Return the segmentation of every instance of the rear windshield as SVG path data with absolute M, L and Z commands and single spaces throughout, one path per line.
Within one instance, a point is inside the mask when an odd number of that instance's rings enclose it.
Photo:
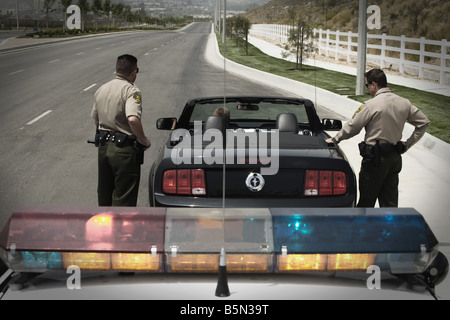
M 256 103 L 241 103 L 234 101 L 232 102 L 227 102 L 225 106 L 228 110 L 230 114 L 230 121 L 254 120 L 269 121 L 275 121 L 278 115 L 282 113 L 291 113 L 295 114 L 298 120 L 299 124 L 309 124 L 309 122 L 305 106 L 304 104 L 290 103 L 286 101 L 280 102 L 264 101 Z M 189 121 L 191 123 L 198 121 L 204 121 L 208 116 L 215 115 L 216 110 L 224 107 L 224 102 L 209 102 L 207 103 L 199 103 L 195 105 Z

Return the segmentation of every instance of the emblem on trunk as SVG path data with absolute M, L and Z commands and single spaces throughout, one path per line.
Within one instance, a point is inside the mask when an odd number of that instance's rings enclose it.
M 259 191 L 264 187 L 265 183 L 265 181 L 262 175 L 258 173 L 252 173 L 254 172 L 250 173 L 246 179 L 246 184 L 250 191 L 257 192 Z

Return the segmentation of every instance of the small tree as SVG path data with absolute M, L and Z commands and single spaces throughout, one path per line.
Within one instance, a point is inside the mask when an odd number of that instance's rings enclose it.
M 237 16 L 233 16 L 231 17 L 226 19 L 225 29 L 225 33 L 227 37 L 233 38 L 233 33 L 235 29 L 236 17 Z
M 239 46 L 239 39 L 242 39 L 241 38 L 245 40 L 245 45 L 246 55 L 248 55 L 248 37 L 249 31 L 251 27 L 251 22 L 245 17 L 241 15 L 240 15 L 229 19 L 227 19 L 227 24 L 229 23 L 231 27 L 231 34 L 234 32 L 236 39 L 236 46 Z
M 119 18 L 122 14 L 124 10 L 124 8 L 123 4 L 119 3 L 118 4 L 114 3 L 111 7 L 113 22 L 112 22 L 114 26 L 115 22 L 114 19 L 117 18 Z
M 95 30 L 97 30 L 98 26 L 98 20 L 101 15 L 103 12 L 103 5 L 101 1 L 102 0 L 93 0 L 93 3 L 91 8 L 94 14 L 95 18 Z
M 251 23 L 248 18 L 241 16 L 240 17 L 239 21 L 238 19 L 240 26 L 240 33 L 243 37 L 245 40 L 245 47 L 246 55 L 248 55 L 248 39 L 249 31 L 251 28 Z
M 90 8 L 89 4 L 87 0 L 78 0 L 77 4 L 80 9 L 81 17 L 81 27 L 83 33 L 85 29 L 85 27 L 86 15 Z
M 108 23 L 109 26 L 110 24 L 110 14 L 112 10 L 111 0 L 105 0 L 103 4 L 103 10 L 107 17 Z
M 43 6 L 46 17 L 46 26 L 47 30 L 49 26 L 48 24 L 49 18 L 49 14 L 50 12 L 56 10 L 52 8 L 55 2 L 55 0 L 44 0 L 44 4 Z
M 288 43 L 295 48 L 296 60 L 296 70 L 302 70 L 302 66 L 304 51 L 309 48 L 309 49 L 313 49 L 313 45 L 310 41 L 313 36 L 313 31 L 311 27 L 301 18 L 299 18 L 295 27 L 291 28 L 289 34 Z

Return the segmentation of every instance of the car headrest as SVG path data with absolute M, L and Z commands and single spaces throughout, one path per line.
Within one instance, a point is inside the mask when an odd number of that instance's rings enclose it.
M 217 129 L 221 131 L 221 132 L 225 132 L 226 127 L 225 118 L 222 116 L 208 116 L 206 120 L 204 126 L 204 131 L 208 130 L 209 129 Z
M 221 116 L 210 116 L 206 118 L 204 126 L 204 132 L 209 129 L 215 129 L 219 130 L 222 134 L 222 142 L 223 147 L 225 147 L 226 141 L 226 121 L 225 117 Z
M 276 128 L 281 132 L 287 132 L 298 133 L 299 129 L 297 117 L 292 113 L 282 113 L 277 116 L 276 123 Z

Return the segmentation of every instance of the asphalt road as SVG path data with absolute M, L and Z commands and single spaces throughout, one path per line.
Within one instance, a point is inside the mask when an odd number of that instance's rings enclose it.
M 160 117 L 179 116 L 186 101 L 191 98 L 202 96 L 223 95 L 226 87 L 226 94 L 260 95 L 278 95 L 287 93 L 228 74 L 224 86 L 224 74 L 221 70 L 206 63 L 204 56 L 206 41 L 211 29 L 210 23 L 197 23 L 182 31 L 171 32 L 161 31 L 147 31 L 112 34 L 49 44 L 0 54 L 0 124 L 2 135 L 0 139 L 0 228 L 5 224 L 12 211 L 22 205 L 78 205 L 82 206 L 97 205 L 97 149 L 86 141 L 94 136 L 95 127 L 90 117 L 94 92 L 104 83 L 114 78 L 115 60 L 121 54 L 128 53 L 137 56 L 140 70 L 136 83 L 143 95 L 143 122 L 146 134 L 152 140 L 152 148 L 145 153 L 145 162 L 142 168 L 141 183 L 138 206 L 148 206 L 148 172 L 160 146 L 166 140 L 167 132 L 155 130 L 155 120 Z

